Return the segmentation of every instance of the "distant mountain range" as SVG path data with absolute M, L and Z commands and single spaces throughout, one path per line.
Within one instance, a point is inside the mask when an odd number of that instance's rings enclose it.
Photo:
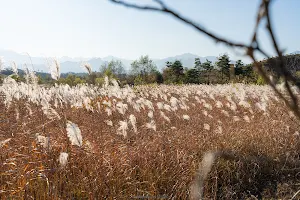
M 124 59 L 112 56 L 108 56 L 103 58 L 98 57 L 90 58 L 77 57 L 75 58 L 65 56 L 58 59 L 61 65 L 61 73 L 66 73 L 71 72 L 78 73 L 87 72 L 81 66 L 81 62 L 87 62 L 91 64 L 93 71 L 99 71 L 101 65 L 112 60 L 120 60 L 123 64 L 126 71 L 130 70 L 130 65 L 134 60 Z M 0 56 L 4 62 L 5 67 L 9 67 L 11 62 L 14 61 L 19 66 L 17 67 L 22 69 L 25 62 L 30 68 L 33 64 L 34 71 L 45 72 L 49 72 L 48 66 L 46 65 L 47 61 L 46 57 L 31 57 L 27 54 L 23 54 L 17 53 L 13 51 L 4 50 L 0 50 Z M 190 67 L 194 66 L 194 62 L 195 58 L 200 58 L 201 62 L 205 62 L 206 59 L 213 62 L 213 63 L 217 60 L 217 56 L 210 56 L 202 57 L 194 54 L 188 53 L 166 58 L 160 59 L 153 59 L 153 60 L 157 67 L 161 71 L 166 65 L 164 64 L 168 61 L 172 62 L 176 60 L 180 60 L 184 67 Z M 290 54 L 299 54 L 300 51 L 297 51 Z M 230 61 L 233 63 L 236 61 Z
M 123 64 L 126 71 L 130 70 L 130 65 L 134 60 L 124 59 L 112 56 L 109 56 L 101 58 L 100 57 L 88 58 L 79 57 L 73 58 L 65 56 L 58 59 L 60 63 L 61 67 L 61 73 L 66 73 L 71 72 L 78 73 L 87 72 L 81 66 L 81 62 L 88 62 L 92 67 L 93 71 L 99 71 L 101 65 L 112 60 L 120 60 Z M 45 72 L 49 71 L 47 64 L 47 57 L 31 57 L 27 54 L 23 54 L 17 53 L 13 51 L 4 50 L 0 50 L 0 56 L 4 62 L 5 67 L 9 68 L 13 60 L 18 66 L 18 68 L 22 69 L 25 62 L 30 68 L 33 64 L 34 71 Z M 197 55 L 188 53 L 184 54 L 171 57 L 160 59 L 153 59 L 159 71 L 166 67 L 165 63 L 168 61 L 172 62 L 176 60 L 180 60 L 183 64 L 184 67 L 190 67 L 194 66 L 194 62 L 195 58 L 200 57 L 201 62 L 205 62 L 207 58 L 210 61 L 215 62 L 218 58 L 214 56 L 201 57 Z

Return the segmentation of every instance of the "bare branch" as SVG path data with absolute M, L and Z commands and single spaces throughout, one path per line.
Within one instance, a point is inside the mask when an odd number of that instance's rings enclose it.
M 225 38 L 217 35 L 205 29 L 204 27 L 181 15 L 164 4 L 162 0 L 152 0 L 161 6 L 159 7 L 147 6 L 143 6 L 134 4 L 119 0 L 108 0 L 114 3 L 122 5 L 126 7 L 133 8 L 140 10 L 156 11 L 157 12 L 169 14 L 182 22 L 189 25 L 194 28 L 201 33 L 207 36 L 217 42 L 224 44 L 233 48 L 237 47 L 246 50 L 246 54 L 254 61 L 254 65 L 257 69 L 259 73 L 269 85 L 273 88 L 275 92 L 280 98 L 284 100 L 288 107 L 293 110 L 300 120 L 300 113 L 298 103 L 298 99 L 296 95 L 292 92 L 290 85 L 287 81 L 291 81 L 294 85 L 296 83 L 296 79 L 291 74 L 288 70 L 284 62 L 283 57 L 276 39 L 272 28 L 270 14 L 269 10 L 270 4 L 273 0 L 262 0 L 257 13 L 256 22 L 250 45 L 243 43 L 239 43 Z M 255 52 L 258 52 L 267 58 L 271 57 L 263 50 L 262 50 L 257 40 L 257 36 L 258 30 L 260 24 L 263 19 L 266 19 L 267 23 L 267 28 L 271 38 L 275 50 L 280 60 L 279 71 L 280 71 L 280 75 L 284 77 L 285 85 L 290 99 L 289 99 L 284 96 L 284 92 L 280 92 L 272 82 L 269 78 L 261 63 L 258 63 L 254 55 Z M 292 102 L 290 102 L 291 98 Z
M 141 10 L 147 10 L 158 11 L 162 11 L 162 9 L 156 7 L 148 6 L 141 6 L 133 4 L 128 3 L 123 1 L 115 0 L 108 0 L 114 3 L 116 3 L 122 5 L 126 7 L 133 8 Z
M 298 105 L 298 100 L 297 96 L 293 93 L 288 82 L 288 80 L 290 80 L 295 83 L 296 81 L 295 79 L 290 73 L 286 67 L 283 58 L 282 53 L 279 48 L 279 46 L 275 37 L 274 32 L 272 28 L 271 18 L 270 15 L 269 8 L 271 1 L 272 0 L 263 0 L 263 1 L 265 8 L 265 14 L 267 21 L 267 29 L 269 33 L 273 43 L 274 49 L 276 50 L 279 60 L 279 68 L 281 71 L 281 75 L 283 75 L 285 83 L 285 86 L 293 102 L 288 104 L 291 109 L 296 113 L 299 118 L 300 118 L 299 106 Z
M 232 47 L 244 48 L 246 50 L 250 49 L 255 50 L 259 52 L 263 55 L 267 57 L 268 57 L 267 53 L 257 46 L 255 47 L 242 43 L 235 42 L 224 38 L 213 33 L 207 30 L 202 26 L 201 26 L 181 15 L 175 11 L 168 8 L 162 1 L 158 0 L 153 0 L 156 2 L 160 4 L 161 8 L 149 6 L 142 6 L 122 1 L 114 0 L 108 0 L 114 3 L 120 4 L 126 7 L 133 8 L 141 10 L 146 10 L 153 11 L 170 14 L 171 15 L 177 19 L 193 27 L 194 28 L 198 31 L 204 34 L 217 42 L 219 42 Z
M 300 119 L 300 114 L 299 109 L 295 109 L 295 106 L 289 102 L 289 100 L 285 97 L 284 97 L 283 93 L 280 92 L 276 87 L 276 86 L 270 79 L 267 75 L 267 73 L 263 70 L 262 65 L 261 63 L 257 62 L 256 57 L 255 59 L 254 55 L 251 55 L 252 61 L 253 59 L 254 64 L 257 69 L 259 73 L 263 78 L 272 88 L 279 97 L 280 98 L 282 99 L 289 108 L 290 109 L 294 112 L 299 119 Z

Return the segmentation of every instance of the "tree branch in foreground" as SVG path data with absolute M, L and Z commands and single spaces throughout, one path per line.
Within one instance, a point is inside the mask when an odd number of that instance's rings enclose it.
M 168 14 L 172 16 L 182 22 L 189 25 L 201 33 L 218 43 L 221 43 L 233 48 L 240 48 L 246 50 L 246 54 L 253 60 L 255 66 L 258 70 L 259 73 L 264 79 L 273 89 L 280 98 L 284 100 L 284 101 L 291 110 L 294 111 L 295 115 L 300 119 L 300 115 L 297 96 L 293 92 L 288 81 L 292 82 L 292 84 L 296 84 L 296 80 L 287 69 L 284 63 L 283 57 L 273 31 L 271 23 L 270 10 L 270 4 L 273 0 L 262 0 L 257 13 L 256 23 L 254 29 L 254 31 L 250 45 L 248 44 L 236 42 L 217 35 L 207 30 L 202 26 L 183 16 L 177 12 L 171 9 L 167 6 L 160 0 L 152 0 L 159 5 L 159 7 L 149 6 L 145 6 L 129 3 L 124 1 L 116 0 L 108 0 L 114 3 L 122 5 L 126 7 L 140 10 L 153 11 Z M 257 40 L 257 34 L 259 25 L 264 18 L 267 22 L 267 29 L 270 35 L 271 41 L 273 42 L 273 46 L 280 60 L 280 75 L 284 78 L 285 84 L 285 88 L 288 94 L 286 98 L 284 92 L 281 92 L 277 89 L 275 84 L 269 79 L 267 72 L 263 68 L 262 64 L 258 63 L 254 55 L 255 52 L 259 53 L 267 58 L 271 57 L 260 47 L 260 46 Z

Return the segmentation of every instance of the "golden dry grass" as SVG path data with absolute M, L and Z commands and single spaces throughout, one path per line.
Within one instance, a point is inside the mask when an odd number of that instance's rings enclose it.
M 0 142 L 10 138 L 12 139 L 0 147 L 0 198 L 7 199 L 135 199 L 146 195 L 151 199 L 159 198 L 176 199 L 188 199 L 190 187 L 203 155 L 206 151 L 223 150 L 235 151 L 243 157 L 254 156 L 263 160 L 268 160 L 269 165 L 258 162 L 245 163 L 241 161 L 219 160 L 210 174 L 204 189 L 205 197 L 209 199 L 241 199 L 248 198 L 264 187 L 263 197 L 267 199 L 272 198 L 272 183 L 279 185 L 275 192 L 278 198 L 290 198 L 299 190 L 300 176 L 300 169 L 291 169 L 285 162 L 299 161 L 300 143 L 300 137 L 297 133 L 300 123 L 296 118 L 290 116 L 289 111 L 279 100 L 270 102 L 267 114 L 257 108 L 253 107 L 253 113 L 241 106 L 237 105 L 236 112 L 224 106 L 220 109 L 215 108 L 215 102 L 209 98 L 205 98 L 206 102 L 214 107 L 211 111 L 190 96 L 188 100 L 189 111 L 180 109 L 175 112 L 163 111 L 170 119 L 170 123 L 163 119 L 158 112 L 154 112 L 154 117 L 158 131 L 148 129 L 144 126 L 149 120 L 147 108 L 138 112 L 130 106 L 125 115 L 133 114 L 137 119 L 137 134 L 129 127 L 127 138 L 116 134 L 119 121 L 124 120 L 124 115 L 115 112 L 112 116 L 107 116 L 106 112 L 92 112 L 82 108 L 73 108 L 67 107 L 56 109 L 62 119 L 49 120 L 43 113 L 40 107 L 32 104 L 31 107 L 33 114 L 29 116 L 23 100 L 15 101 L 8 110 L 1 102 Z M 65 126 L 67 119 L 79 125 L 84 139 L 84 147 L 71 146 L 67 136 Z M 50 149 L 45 149 L 36 142 L 36 133 L 50 137 Z M 69 156 L 67 167 L 60 167 L 58 160 L 60 152 L 67 152 Z M 227 101 L 225 97 L 220 96 L 215 98 L 225 105 Z M 113 127 L 108 126 L 105 122 L 106 118 L 115 123 Z M 191 120 L 185 120 L 181 117 L 187 113 Z M 156 110 L 156 98 L 150 98 Z M 251 105 L 255 105 L 256 99 L 248 99 Z M 204 129 L 204 124 L 209 124 L 210 130 Z M 105 97 L 99 97 L 95 102 L 102 101 Z M 19 120 L 16 119 L 16 108 L 19 113 Z M 209 115 L 202 114 L 205 109 Z M 249 122 L 243 118 L 248 115 Z M 223 110 L 229 113 L 228 117 Z

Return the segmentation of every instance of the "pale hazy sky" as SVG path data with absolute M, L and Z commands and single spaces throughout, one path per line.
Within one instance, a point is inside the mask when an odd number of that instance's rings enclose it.
M 224 46 L 216 44 L 206 37 L 184 24 L 169 16 L 157 13 L 137 11 L 119 6 L 111 3 L 106 0 L 0 0 L 1 9 L 0 14 L 0 49 L 6 49 L 18 52 L 27 52 L 33 56 L 54 56 L 58 57 L 65 56 L 101 57 L 112 55 L 129 59 L 135 59 L 141 55 L 147 54 L 153 58 L 161 58 L 186 53 L 193 53 L 201 56 L 218 55 L 225 52 L 229 52 L 233 59 L 237 57 Z M 252 32 L 259 0 L 165 0 L 166 4 L 199 23 L 203 24 L 207 29 L 212 30 L 237 41 L 249 41 Z M 282 48 L 289 52 L 300 50 L 300 41 L 299 37 L 300 27 L 300 0 L 276 0 L 272 6 L 274 21 L 274 26 Z M 265 35 L 262 31 L 260 37 L 263 45 L 270 51 L 270 44 Z M 135 1 L 142 4 L 149 2 L 148 0 Z

